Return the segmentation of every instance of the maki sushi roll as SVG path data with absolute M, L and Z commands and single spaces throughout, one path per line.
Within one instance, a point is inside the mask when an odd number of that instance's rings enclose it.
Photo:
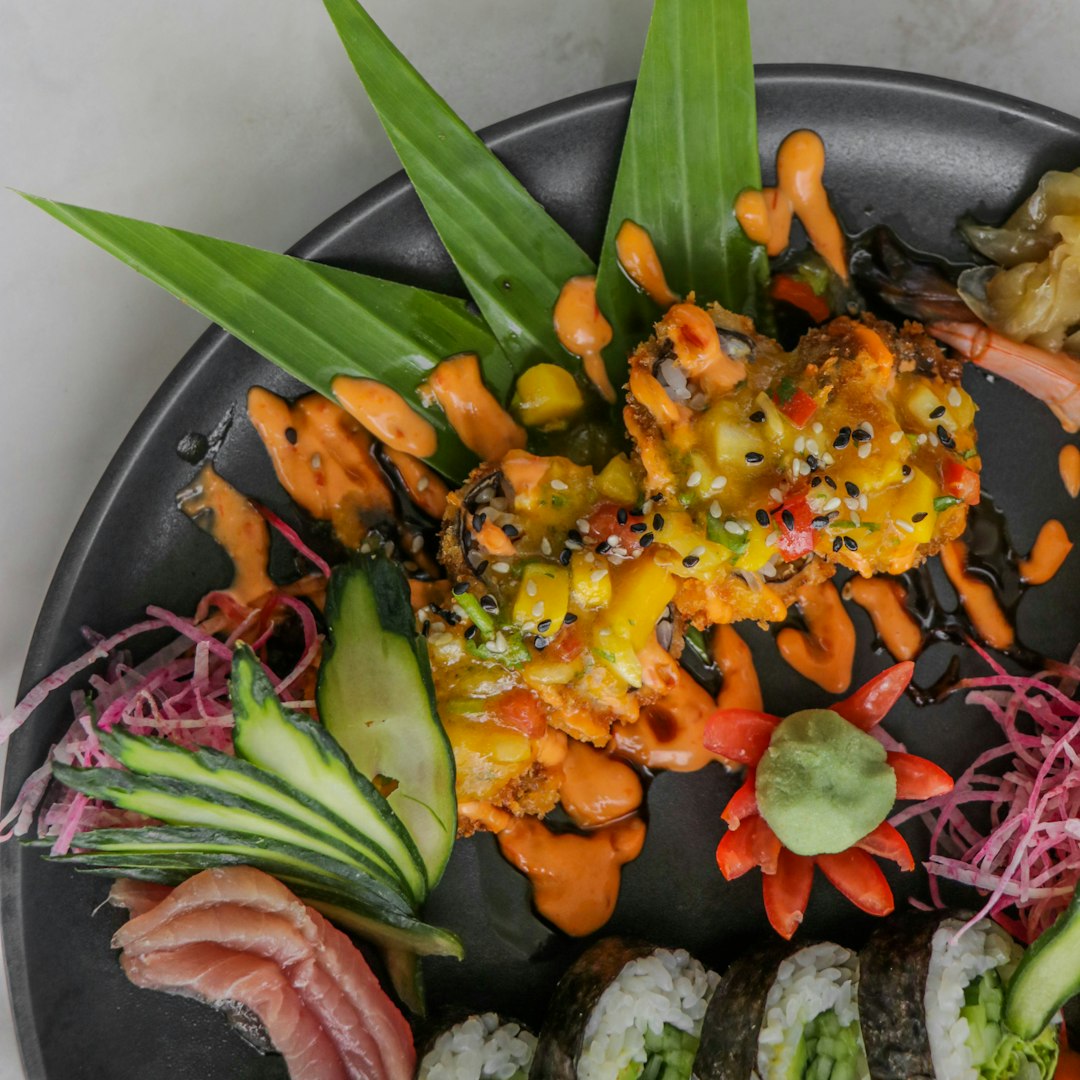
M 540 1036 L 530 1080 L 690 1080 L 706 1009 L 719 978 L 683 950 L 665 950 L 612 938 L 602 940 L 585 952 L 563 977 L 555 992 Z
M 776 948 L 750 955 L 734 963 L 725 974 L 708 1008 L 695 1072 L 697 1080 L 865 1080 L 870 1076 L 860 1030 L 858 1006 L 859 962 L 856 954 L 832 942 L 813 944 L 791 952 Z
M 943 912 L 912 913 L 880 927 L 862 951 L 859 1008 L 871 1075 L 878 1080 L 973 1080 L 977 1078 L 1043 1080 L 1053 1075 L 1057 1057 L 1057 1035 L 1050 1025 L 1033 1040 L 1024 1040 L 1008 1030 L 1003 1020 L 1006 989 L 1024 951 L 1004 930 L 985 918 L 956 938 L 964 919 Z
M 527 1080 L 537 1043 L 536 1035 L 517 1023 L 503 1020 L 495 1013 L 473 1015 L 438 1034 L 420 1063 L 416 1080 Z

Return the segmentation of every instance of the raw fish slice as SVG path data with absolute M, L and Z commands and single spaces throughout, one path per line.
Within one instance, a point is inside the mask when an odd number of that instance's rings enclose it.
M 142 915 L 151 910 L 170 895 L 173 890 L 172 886 L 140 881 L 133 879 L 120 879 L 114 882 L 109 894 L 108 901 L 110 905 L 126 909 L 132 918 Z
M 283 972 L 272 961 L 212 944 L 199 944 L 168 951 L 121 957 L 121 964 L 128 977 L 136 986 L 194 998 L 216 1007 L 235 1003 L 253 1012 L 265 1028 L 273 1044 L 282 1055 L 294 1080 L 348 1080 L 348 1075 L 332 1039 L 322 1028 L 311 1010 L 305 1006 Z

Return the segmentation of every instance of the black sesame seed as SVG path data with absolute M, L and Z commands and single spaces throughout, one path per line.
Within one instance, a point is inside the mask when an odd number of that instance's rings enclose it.
M 850 427 L 844 426 L 839 429 L 838 433 L 833 442 L 834 449 L 842 450 L 849 444 L 852 433 Z
M 658 513 L 653 515 L 652 524 L 653 530 L 659 531 L 664 528 L 664 519 L 662 515 Z
M 630 525 L 630 532 L 637 534 L 647 531 L 648 525 L 644 522 L 636 522 Z
M 832 548 L 833 552 L 838 552 L 842 549 L 843 545 L 843 538 L 837 536 L 833 541 Z
M 537 625 L 537 632 L 542 635 L 546 635 L 550 629 L 552 624 L 551 618 L 540 621 Z
M 480 599 L 480 604 L 483 610 L 492 615 L 498 611 L 498 605 L 496 599 L 491 594 L 485 594 Z
M 620 525 L 626 525 L 628 518 L 628 511 L 624 508 L 619 508 L 617 512 L 617 520 Z
M 285 430 L 285 436 L 288 442 L 292 445 L 296 445 L 298 441 L 298 433 L 294 427 L 287 427 Z
M 466 640 L 471 640 L 476 637 L 478 631 L 476 625 L 473 624 L 467 627 L 464 632 L 464 636 Z
M 567 536 L 568 540 L 578 544 L 582 544 L 583 540 L 582 534 L 576 529 L 569 529 Z
M 912 522 L 917 523 L 922 521 L 928 516 L 926 512 L 918 512 L 912 516 Z
M 784 526 L 788 532 L 794 531 L 795 525 L 795 521 L 793 513 L 788 509 L 782 509 L 781 518 Z
M 502 526 L 502 530 L 507 537 L 512 540 L 518 537 L 519 531 L 517 527 L 508 523 Z
M 831 489 L 836 490 L 837 486 L 836 481 L 831 477 L 825 477 L 825 482 Z
M 844 545 L 851 551 L 855 551 L 858 549 L 858 545 L 854 538 L 846 535 L 843 539 Z
M 902 476 L 906 477 L 911 475 L 912 470 L 910 466 L 905 463 L 902 467 Z
M 811 454 L 806 456 L 806 464 L 812 471 L 817 469 L 819 466 L 819 461 L 817 457 Z
M 854 483 L 850 481 L 845 481 L 845 489 L 848 495 L 852 498 L 858 498 L 860 494 L 858 486 Z
M 652 543 L 655 538 L 653 533 L 644 533 L 639 540 L 639 546 L 642 548 L 646 548 Z
M 698 556 L 688 555 L 682 560 L 682 564 L 685 568 L 690 569 L 696 566 L 700 560 Z
M 488 568 L 489 564 L 489 560 L 484 559 L 476 567 L 476 572 L 478 576 L 482 576 Z
M 422 632 L 426 637 L 429 633 L 431 622 L 430 624 L 430 620 L 425 620 L 422 627 Z
M 939 419 L 946 414 L 946 409 L 944 405 L 939 405 L 930 412 L 929 417 L 930 419 L 935 420 Z
M 823 478 L 820 476 L 815 476 L 811 481 L 810 488 L 817 488 L 823 482 Z
M 756 511 L 755 517 L 759 525 L 766 528 L 770 522 L 770 518 L 768 512 L 763 508 Z
M 761 423 L 765 421 L 766 417 L 764 411 L 758 410 L 749 415 L 749 420 L 754 423 Z
M 561 565 L 565 566 L 569 565 L 571 558 L 571 552 L 569 548 L 564 548 L 560 553 L 558 560 Z
M 542 650 L 547 647 L 549 643 L 549 639 L 541 635 L 537 635 L 532 643 L 537 650 Z
M 460 596 L 467 592 L 469 587 L 467 581 L 459 581 L 454 584 L 452 588 L 453 595 Z
M 596 553 L 601 555 L 606 554 L 612 550 L 612 545 L 605 540 L 596 545 Z
M 758 452 L 747 452 L 745 455 L 745 460 L 747 464 L 761 464 L 764 460 L 764 455 Z
M 857 428 L 852 433 L 852 439 L 857 442 L 861 443 L 870 441 L 872 437 L 870 433 L 861 428 Z
M 577 621 L 578 617 L 575 613 L 568 612 L 564 617 L 563 621 L 564 625 L 571 625 Z
M 952 436 L 943 425 L 938 425 L 937 430 L 938 437 L 942 445 L 950 450 L 955 447 L 955 441 Z
M 813 518 L 811 524 L 812 528 L 817 529 L 821 529 L 827 526 L 830 522 L 830 517 L 827 515 L 818 515 Z
M 486 521 L 486 513 L 482 512 L 478 512 L 473 515 L 472 524 L 473 529 L 477 532 L 481 531 Z

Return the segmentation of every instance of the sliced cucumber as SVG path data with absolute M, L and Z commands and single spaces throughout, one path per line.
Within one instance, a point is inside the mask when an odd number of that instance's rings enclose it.
M 1080 992 L 1080 887 L 1079 885 L 1068 907 L 1058 918 L 1028 949 L 1008 984 L 1006 991 L 1004 1019 L 1008 1028 L 1022 1039 L 1033 1040 L 1045 1029 L 1056 1012 L 1072 997 Z
M 386 827 L 374 831 L 374 837 L 355 828 L 317 800 L 283 782 L 275 776 L 246 762 L 212 749 L 203 749 L 193 753 L 163 739 L 134 736 L 119 732 L 103 733 L 99 735 L 103 749 L 136 775 L 187 782 L 240 797 L 288 817 L 381 868 L 406 896 L 417 903 L 424 897 L 415 890 L 425 887 L 423 880 L 407 879 L 394 859 L 377 840 L 396 840 L 396 832 Z
M 326 602 L 329 638 L 320 669 L 317 692 L 318 711 L 322 722 L 362 774 L 394 783 L 387 800 L 412 835 L 426 868 L 429 886 L 433 887 L 442 875 L 456 835 L 455 762 L 450 744 L 437 715 L 426 642 L 417 634 L 406 579 L 397 564 L 377 555 L 334 570 Z
M 235 717 L 234 744 L 238 756 L 262 770 L 278 776 L 293 789 L 326 806 L 334 817 L 348 823 L 354 831 L 370 839 L 393 863 L 396 871 L 407 883 L 418 905 L 429 891 L 424 863 L 408 830 L 370 780 L 361 774 L 328 731 L 305 717 L 285 711 L 257 658 L 245 644 L 235 652 L 230 685 L 230 695 Z

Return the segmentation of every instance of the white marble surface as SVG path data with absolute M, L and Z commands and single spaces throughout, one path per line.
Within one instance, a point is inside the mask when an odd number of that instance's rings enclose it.
M 344 203 L 393 170 L 395 160 L 318 3 L 293 0 L 0 0 L 0 184 L 280 249 Z M 10 707 L 35 615 L 79 511 L 117 445 L 157 385 L 204 326 L 203 320 L 20 200 L 0 189 L 0 348 L 5 404 L 0 489 L 0 711 Z M 1075 42 L 1080 40 L 1080 6 L 1072 0 L 750 0 L 757 60 L 857 63 L 934 73 L 983 84 L 1080 114 L 1080 81 L 1075 78 Z M 553 99 L 634 76 L 650 5 L 648 0 L 369 0 L 372 14 L 469 122 L 477 127 Z M 0 1080 L 22 1077 L 3 994 L 0 989 Z

